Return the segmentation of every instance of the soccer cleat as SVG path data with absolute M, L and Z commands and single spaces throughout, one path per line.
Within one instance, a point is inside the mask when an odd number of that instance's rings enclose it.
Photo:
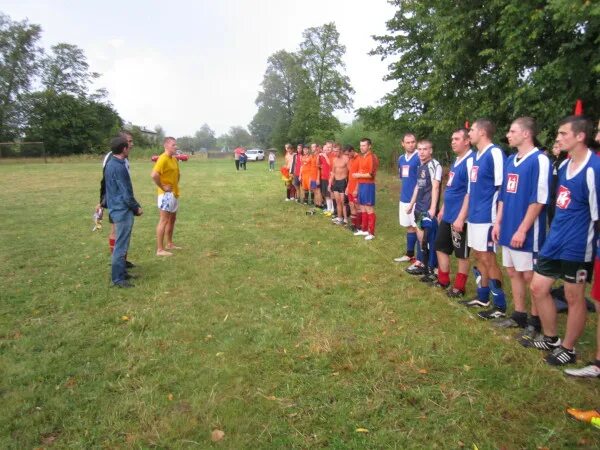
M 502 319 L 497 320 L 493 322 L 493 326 L 503 329 L 514 328 L 520 328 L 520 326 L 511 316 L 510 318 Z
M 576 362 L 576 356 L 575 349 L 571 350 L 568 350 L 561 346 L 557 346 L 550 354 L 546 356 L 545 360 L 549 365 L 558 366 L 567 364 L 571 364 Z
M 538 349 L 542 350 L 551 351 L 561 346 L 561 341 L 559 337 L 553 343 L 552 339 L 542 334 L 540 334 L 533 339 L 525 337 L 525 336 L 519 339 L 519 343 L 525 347 Z
M 367 236 L 369 233 L 366 231 L 360 230 L 356 230 L 358 231 L 354 232 L 354 236 Z
M 449 284 L 444 284 L 440 283 L 438 279 L 436 279 L 428 284 L 430 287 L 439 288 L 447 291 Z
M 514 337 L 518 340 L 524 339 L 527 340 L 532 340 L 534 339 L 540 334 L 533 325 L 527 325 L 527 327 L 521 332 L 519 333 Z
M 405 271 L 411 275 L 422 275 L 425 273 L 425 269 L 421 263 L 419 263 L 415 262 L 415 263 L 405 269 Z
M 409 262 L 411 261 L 411 257 L 407 255 L 403 255 L 403 256 L 395 258 L 394 257 L 394 262 Z
M 567 369 L 563 372 L 567 375 L 580 378 L 596 378 L 600 377 L 600 368 L 596 363 L 590 362 L 587 366 L 577 369 Z
M 426 273 L 418 280 L 424 283 L 432 283 L 437 281 L 437 277 L 433 272 L 430 272 Z
M 135 266 L 136 265 L 131 262 L 126 260 L 126 268 L 134 268 Z
M 448 288 L 446 295 L 450 298 L 461 298 L 464 296 L 465 292 L 461 290 L 456 288 L 457 287 L 453 287 L 449 289 Z
M 485 301 L 480 299 L 476 297 L 472 299 L 459 301 L 459 303 L 467 307 L 472 308 L 485 308 L 489 307 L 491 302 L 489 300 Z
M 600 412 L 597 410 L 584 410 L 573 408 L 567 408 L 565 412 L 566 412 L 567 416 L 573 419 L 583 422 L 590 423 L 595 417 L 596 419 L 600 418 Z
M 365 240 L 369 241 L 374 239 L 375 237 L 375 236 L 369 233 L 365 236 Z
M 481 318 L 487 320 L 499 319 L 504 318 L 506 317 L 506 313 L 500 309 L 495 306 L 487 310 L 479 312 L 478 315 Z

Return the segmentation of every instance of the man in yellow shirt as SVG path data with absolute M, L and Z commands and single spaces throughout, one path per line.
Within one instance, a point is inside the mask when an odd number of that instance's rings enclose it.
M 164 153 L 160 155 L 153 168 L 151 176 L 158 189 L 158 206 L 160 214 L 159 221 L 156 229 L 157 245 L 156 256 L 171 256 L 174 254 L 168 250 L 181 249 L 173 243 L 173 234 L 179 202 L 179 184 L 180 175 L 178 161 L 174 156 L 177 150 L 176 139 L 172 137 L 166 137 L 164 140 Z M 163 244 L 166 236 L 166 246 Z

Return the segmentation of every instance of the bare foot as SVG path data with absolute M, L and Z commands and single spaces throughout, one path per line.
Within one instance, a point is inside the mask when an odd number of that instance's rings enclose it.
M 156 252 L 156 256 L 168 257 L 173 255 L 174 254 L 165 250 L 159 250 Z
M 178 250 L 182 249 L 182 247 L 175 245 L 177 244 L 172 243 L 171 244 L 167 244 L 167 249 L 171 250 L 176 249 L 174 250 Z

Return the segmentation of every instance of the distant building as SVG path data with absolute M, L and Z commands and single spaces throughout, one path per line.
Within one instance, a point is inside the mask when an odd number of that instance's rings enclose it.
M 130 131 L 135 127 L 142 135 L 145 138 L 152 142 L 157 143 L 158 139 L 158 133 L 155 131 L 144 126 L 135 125 L 130 122 L 126 122 L 124 126 L 125 129 Z

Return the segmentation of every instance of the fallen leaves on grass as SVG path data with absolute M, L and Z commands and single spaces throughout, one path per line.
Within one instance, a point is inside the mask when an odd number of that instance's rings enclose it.
M 125 315 L 123 315 L 122 317 L 121 315 L 121 320 L 126 322 L 127 321 L 131 320 L 130 319 L 129 316 Z
M 424 369 L 419 369 L 419 373 L 422 374 L 428 374 L 428 370 L 423 368 Z
M 220 441 L 224 438 L 225 434 L 224 431 L 223 431 L 219 429 L 214 429 L 211 433 L 211 441 L 216 442 Z
M 171 393 L 169 393 L 167 397 L 168 401 L 172 401 L 174 399 L 174 395 Z
M 369 433 L 369 430 L 365 428 L 356 428 L 355 432 L 356 431 L 358 433 Z

